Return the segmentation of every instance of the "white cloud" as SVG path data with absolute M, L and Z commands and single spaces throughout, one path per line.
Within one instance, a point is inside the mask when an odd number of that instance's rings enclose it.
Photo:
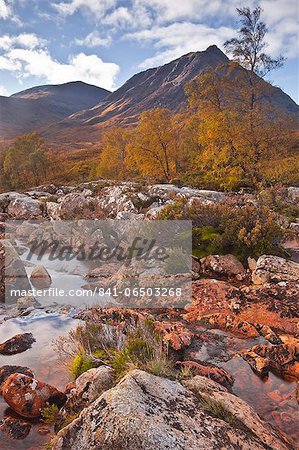
M 152 18 L 147 9 L 141 4 L 136 3 L 130 9 L 127 7 L 119 7 L 112 12 L 106 15 L 103 19 L 103 23 L 106 24 L 111 25 L 115 28 L 140 28 L 142 29 L 150 26 L 153 22 Z
M 40 38 L 36 35 L 31 33 L 21 33 L 23 34 L 15 35 L 6 35 L 0 36 L 0 49 L 6 50 L 6 51 L 14 47 L 19 47 L 23 48 L 32 49 L 43 46 L 46 42 L 46 41 Z
M 12 11 L 11 6 L 8 2 L 4 0 L 0 0 L 0 18 L 5 19 L 9 18 L 12 14 Z
M 117 0 L 69 0 L 68 2 L 64 2 L 54 3 L 53 5 L 58 12 L 65 16 L 72 15 L 79 10 L 81 10 L 91 14 L 98 19 L 103 16 L 106 12 L 116 4 Z
M 110 45 L 112 41 L 110 36 L 106 37 L 107 38 L 102 38 L 97 31 L 94 31 L 87 35 L 85 38 L 81 39 L 75 39 L 75 43 L 80 46 L 93 47 L 103 46 L 106 47 Z
M 202 21 L 204 18 L 216 15 L 233 15 L 236 7 L 240 6 L 240 0 L 161 0 L 133 0 L 133 7 L 142 5 L 150 11 L 154 13 L 156 24 L 182 20 L 190 20 L 194 21 L 198 20 Z
M 234 30 L 228 27 L 212 28 L 206 25 L 200 24 L 194 24 L 188 22 L 176 23 L 163 27 L 158 27 L 133 33 L 127 34 L 125 39 L 131 39 L 136 40 L 141 43 L 154 43 L 154 47 L 159 50 L 154 56 L 143 61 L 139 67 L 146 68 L 161 64 L 179 57 L 188 52 L 205 50 L 210 45 L 215 44 L 222 48 L 224 40 L 231 38 L 234 34 Z
M 119 71 L 119 66 L 113 63 L 105 63 L 102 59 L 95 55 L 88 55 L 81 53 L 70 57 L 68 63 L 62 63 L 52 58 L 48 51 L 44 49 L 37 49 L 33 50 L 25 49 L 12 49 L 6 55 L 6 59 L 12 64 L 17 64 L 16 68 L 10 70 L 15 70 L 18 77 L 25 78 L 31 76 L 39 77 L 49 83 L 56 84 L 79 80 L 108 89 L 114 88 L 115 83 L 115 79 Z
M 0 85 L 0 96 L 8 96 L 8 92 L 4 86 Z
M 20 62 L 11 60 L 11 59 L 6 56 L 1 55 L 0 58 L 0 70 L 5 70 L 14 72 L 16 71 L 20 71 L 22 68 L 22 66 Z

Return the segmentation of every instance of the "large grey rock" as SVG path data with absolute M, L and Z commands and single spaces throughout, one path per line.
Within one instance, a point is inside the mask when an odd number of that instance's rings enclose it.
M 27 291 L 31 288 L 24 265 L 12 244 L 7 240 L 0 240 L 0 302 L 14 303 L 21 296 L 14 290 Z
M 294 200 L 299 200 L 299 187 L 289 187 L 288 190 L 288 195 Z
M 90 405 L 104 392 L 113 387 L 115 380 L 115 374 L 112 368 L 105 366 L 100 366 L 100 367 L 91 369 L 79 376 L 76 380 L 74 388 L 72 389 L 64 406 L 59 412 L 55 425 L 55 431 L 58 432 L 65 423 L 65 419 L 70 416 L 74 416 Z
M 38 288 L 41 289 L 45 289 L 49 288 L 52 282 L 51 276 L 50 275 L 46 268 L 42 266 L 36 266 L 33 270 L 31 274 L 30 279 L 33 285 Z
M 20 220 L 25 220 L 40 219 L 43 217 L 44 203 L 29 197 L 18 197 L 14 200 L 10 202 L 8 206 L 7 211 L 10 217 Z
M 124 186 L 118 186 L 108 187 L 103 189 L 102 196 L 98 200 L 100 208 L 104 211 L 107 216 L 112 218 L 116 217 L 118 213 L 123 212 L 128 212 L 137 214 L 138 211 L 128 193 L 130 186 L 122 185 Z
M 240 423 L 237 419 L 235 425 L 231 425 L 226 421 L 206 411 L 200 400 L 198 392 L 195 394 L 178 382 L 164 378 L 160 378 L 139 370 L 135 370 L 126 376 L 113 388 L 105 392 L 89 407 L 83 410 L 79 417 L 66 427 L 60 431 L 52 443 L 52 450 L 116 450 L 153 450 L 183 450 L 216 449 L 224 448 L 228 450 L 261 450 L 267 448 L 278 450 L 285 450 L 290 447 L 284 442 L 282 438 L 261 420 L 248 405 L 238 402 L 238 398 L 234 396 L 229 397 L 226 391 L 214 389 L 218 400 L 224 399 L 231 409 L 236 412 L 241 405 L 251 417 L 245 419 L 248 426 L 243 425 L 242 420 L 243 416 L 239 411 Z M 236 407 L 233 406 L 232 399 L 236 400 Z M 205 380 L 210 386 L 212 381 Z
M 22 198 L 27 197 L 23 194 L 21 194 L 17 192 L 8 192 L 0 194 L 0 212 L 7 212 L 7 208 L 11 202 L 19 198 Z
M 201 260 L 203 271 L 207 271 L 222 276 L 226 276 L 230 277 L 241 276 L 245 274 L 245 270 L 242 264 L 235 256 L 231 254 L 225 255 L 210 255 L 205 258 Z
M 97 199 L 90 196 L 91 191 L 87 191 L 80 193 L 76 192 L 72 192 L 60 198 L 58 205 L 54 202 L 47 202 L 47 212 L 50 217 L 56 220 L 59 219 L 76 219 L 83 218 L 88 219 L 101 218 L 101 213 Z
M 288 443 L 283 441 L 282 437 L 270 426 L 263 421 L 258 415 L 246 402 L 230 392 L 226 388 L 211 380 L 207 380 L 203 377 L 197 376 L 184 382 L 184 385 L 193 392 L 198 395 L 207 395 L 209 399 L 213 400 L 220 403 L 224 407 L 227 412 L 231 414 L 242 424 L 267 447 L 272 449 L 289 448 Z
M 299 282 L 299 264 L 292 261 L 288 261 L 283 258 L 275 256 L 267 255 L 263 255 L 258 259 L 256 267 L 252 274 L 252 280 L 254 284 L 264 284 L 270 282 Z

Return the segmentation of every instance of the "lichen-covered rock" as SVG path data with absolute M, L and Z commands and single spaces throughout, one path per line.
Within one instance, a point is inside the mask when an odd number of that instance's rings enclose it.
M 215 327 L 225 325 L 224 329 L 228 329 L 233 332 L 244 331 L 247 336 L 250 329 L 256 334 L 255 329 L 262 335 L 265 336 L 266 329 L 260 328 L 264 325 L 268 327 L 280 330 L 284 333 L 298 333 L 299 301 L 299 296 L 298 283 L 293 282 L 274 284 L 243 286 L 237 288 L 226 282 L 212 279 L 203 279 L 192 282 L 193 298 L 192 303 L 185 307 L 187 311 L 184 316 L 187 321 L 194 322 L 204 319 L 209 321 L 210 317 Z M 274 337 L 271 332 L 271 342 Z M 248 328 L 247 324 L 252 326 Z
M 211 364 L 204 364 L 192 361 L 183 361 L 177 363 L 177 364 L 190 369 L 194 375 L 199 375 L 210 379 L 214 381 L 227 388 L 231 388 L 234 382 L 233 377 L 224 369 Z
M 103 214 L 99 205 L 98 199 L 90 196 L 91 192 L 89 191 L 84 191 L 82 192 L 73 192 L 66 195 L 60 198 L 58 204 L 51 202 L 47 203 L 47 212 L 51 218 L 56 219 L 64 219 L 68 220 L 81 218 L 86 219 L 102 218 Z
M 283 258 L 275 256 L 267 255 L 263 255 L 258 259 L 256 267 L 252 275 L 252 280 L 254 284 L 263 284 L 271 282 L 299 282 L 299 264 L 292 261 L 288 261 Z
M 73 417 L 77 415 L 94 401 L 104 392 L 113 387 L 115 380 L 114 370 L 112 368 L 105 366 L 100 366 L 100 367 L 91 369 L 79 376 L 70 390 L 67 401 L 63 408 L 59 412 L 55 425 L 55 431 L 58 432 L 64 425 L 68 417 Z
M 10 438 L 16 440 L 22 440 L 26 438 L 30 432 L 32 425 L 29 423 L 17 418 L 11 417 L 7 417 L 0 421 L 0 431 Z
M 59 391 L 55 387 L 37 380 L 36 379 L 19 373 L 16 373 L 9 376 L 2 386 L 2 394 L 5 401 L 12 409 L 15 412 L 21 416 L 27 418 L 36 418 L 40 417 L 42 409 L 49 405 L 55 404 L 60 408 L 63 406 L 67 399 L 66 395 Z
M 24 265 L 12 244 L 8 240 L 4 239 L 5 240 L 0 240 L 0 302 L 5 303 L 11 303 L 16 301 L 18 297 L 17 293 L 14 292 L 17 290 L 26 291 L 30 290 L 30 284 L 26 272 Z
M 20 373 L 33 378 L 34 377 L 34 373 L 27 367 L 18 366 L 10 365 L 6 365 L 1 367 L 0 368 L 0 392 L 1 394 L 2 386 L 3 384 L 10 375 L 16 373 Z
M 9 216 L 18 220 L 27 220 L 40 219 L 43 217 L 44 207 L 44 203 L 33 199 L 29 197 L 22 196 L 17 198 L 10 203 L 7 209 Z
M 205 320 L 211 325 L 215 328 L 217 328 L 228 331 L 245 336 L 249 338 L 258 337 L 259 333 L 253 324 L 250 323 L 241 319 L 237 315 L 229 314 L 225 314 L 217 313 L 206 317 Z
M 203 272 L 206 272 L 218 275 L 224 277 L 239 277 L 241 280 L 245 273 L 245 269 L 242 263 L 233 255 L 229 254 L 225 255 L 210 255 L 205 258 L 201 260 Z
M 33 333 L 22 333 L 24 334 L 19 334 L 14 336 L 13 338 L 9 339 L 0 345 L 0 354 L 7 355 L 12 355 L 24 352 L 30 348 L 31 348 L 32 344 L 36 341 L 32 334 Z
M 170 322 L 170 321 L 157 321 L 153 323 L 155 330 L 161 333 L 164 342 L 169 344 L 175 351 L 181 350 L 188 347 L 191 343 L 194 336 L 194 333 L 186 327 L 183 323 L 174 321 Z
M 246 351 L 242 355 L 244 359 L 248 362 L 254 371 L 263 376 L 267 374 L 271 370 L 282 375 L 290 375 L 298 379 L 299 379 L 299 344 L 282 344 L 270 346 L 262 345 L 257 345 Z
M 262 421 L 255 411 L 243 400 L 228 391 L 224 388 L 220 389 L 218 384 L 210 380 L 208 385 L 203 377 L 197 376 L 189 380 L 184 381 L 184 385 L 193 392 L 201 397 L 207 395 L 210 403 L 216 402 L 222 406 L 224 414 L 229 415 L 231 414 L 231 418 L 234 419 L 236 429 L 240 426 L 246 428 L 254 436 L 263 442 L 264 448 L 275 449 L 288 448 L 292 448 L 271 426 Z M 240 447 L 232 447 L 236 449 Z
M 30 279 L 33 285 L 37 288 L 42 289 L 46 289 L 50 287 L 52 282 L 51 276 L 50 275 L 46 268 L 42 266 L 38 266 L 33 269 L 33 270 L 31 274 Z
M 227 423 L 223 417 L 219 418 L 205 410 L 197 393 L 195 394 L 178 382 L 164 378 L 160 378 L 142 371 L 137 370 L 130 373 L 125 377 L 113 388 L 105 392 L 90 406 L 82 411 L 79 417 L 59 432 L 52 442 L 52 450 L 97 450 L 101 449 L 110 450 L 126 450 L 130 449 L 147 450 L 189 450 L 225 448 L 227 450 L 247 450 L 251 449 L 260 450 L 267 448 L 278 450 L 285 450 L 291 447 L 277 434 L 259 418 L 247 404 L 231 394 L 214 390 L 220 399 L 222 395 L 230 408 L 234 410 L 233 398 L 238 403 L 235 412 L 242 407 L 244 415 L 239 411 L 240 420 L 234 425 Z M 246 420 L 246 426 L 242 425 L 242 419 Z

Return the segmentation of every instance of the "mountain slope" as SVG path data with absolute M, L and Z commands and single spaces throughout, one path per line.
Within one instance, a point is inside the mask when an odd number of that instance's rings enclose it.
M 81 110 L 90 108 L 104 99 L 110 92 L 104 89 L 81 82 L 72 82 L 59 85 L 52 85 L 35 87 L 15 94 L 10 97 L 4 97 L 0 96 L 0 135 L 1 139 L 6 139 L 13 138 L 23 133 L 37 130 L 54 122 L 57 122 L 73 113 Z
M 103 128 L 114 124 L 125 125 L 136 123 L 140 114 L 144 111 L 158 107 L 167 108 L 175 112 L 182 110 L 186 105 L 186 97 L 184 91 L 185 84 L 208 69 L 215 68 L 220 64 L 228 63 L 230 59 L 215 45 L 209 47 L 206 51 L 190 53 L 160 67 L 150 69 L 135 75 L 116 91 L 107 96 L 104 101 L 90 109 L 73 114 L 47 130 L 45 134 L 48 139 L 56 139 L 61 142 L 67 142 L 71 144 L 75 135 L 78 146 L 85 142 L 90 144 L 99 141 Z M 293 100 L 280 89 L 270 86 L 271 94 L 271 103 L 285 112 L 293 114 L 298 113 L 299 108 Z

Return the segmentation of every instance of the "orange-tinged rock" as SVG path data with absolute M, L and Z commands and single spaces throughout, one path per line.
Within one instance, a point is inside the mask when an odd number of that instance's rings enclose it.
M 23 374 L 16 373 L 9 376 L 2 387 L 2 394 L 4 399 L 13 410 L 15 412 L 21 416 L 27 418 L 36 418 L 40 416 L 42 409 L 49 405 L 55 404 L 59 407 L 63 406 L 67 399 L 66 395 L 59 391 L 54 387 Z
M 207 365 L 201 364 L 197 362 L 191 361 L 183 361 L 181 362 L 177 362 L 177 364 L 190 369 L 194 375 L 194 376 L 198 375 L 206 377 L 228 388 L 229 388 L 233 385 L 234 381 L 233 377 L 224 369 L 213 365 Z

